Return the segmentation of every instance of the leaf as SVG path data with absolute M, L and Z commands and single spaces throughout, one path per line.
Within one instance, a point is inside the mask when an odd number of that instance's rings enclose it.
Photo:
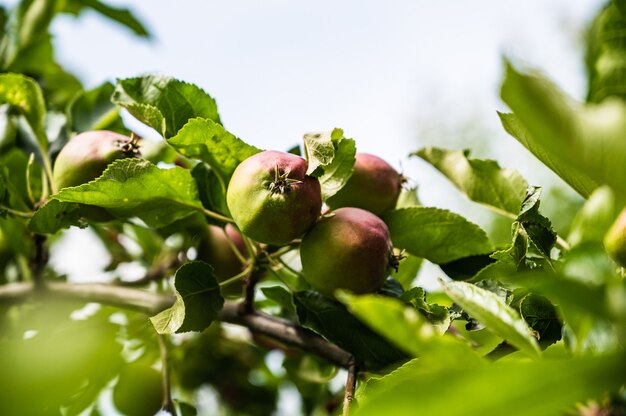
M 296 316 L 296 310 L 294 305 L 293 298 L 292 294 L 286 289 L 282 286 L 272 286 L 261 288 L 262 293 L 269 299 L 273 301 L 284 309 L 287 314 L 291 316 Z
M 496 161 L 490 160 L 473 159 L 469 158 L 469 150 L 449 150 L 433 147 L 427 147 L 412 154 L 420 157 L 432 165 L 447 177 L 456 187 L 473 201 L 486 205 L 498 212 L 508 214 L 517 215 L 523 202 L 528 184 L 524 178 L 516 171 L 511 169 L 501 168 Z
M 550 253 L 556 242 L 557 238 L 556 232 L 553 229 L 550 220 L 539 213 L 541 191 L 541 187 L 530 187 L 521 208 L 517 221 L 524 229 L 528 238 L 530 251 L 544 258 L 545 262 L 550 263 Z
M 322 199 L 325 201 L 339 191 L 347 182 L 352 174 L 354 168 L 356 148 L 354 140 L 346 138 L 344 136 L 343 130 L 336 128 L 331 132 L 310 133 L 304 134 L 304 148 L 305 154 L 308 164 L 307 174 L 318 177 L 322 190 Z
M 334 148 L 331 136 L 331 132 L 318 132 L 314 133 L 305 133 L 303 139 L 305 156 L 308 162 L 307 175 L 311 175 L 318 167 L 326 165 L 332 162 L 334 155 Z
M 349 313 L 342 304 L 331 300 L 313 291 L 304 291 L 294 293 L 294 301 L 300 322 L 300 324 L 317 332 L 340 347 L 353 354 L 359 367 L 377 371 L 408 358 L 407 354 L 394 346 L 374 332 Z
M 561 341 L 563 325 L 560 321 L 557 315 L 557 311 L 554 305 L 545 297 L 531 293 L 524 296 L 519 305 L 519 312 L 522 317 L 538 336 L 539 342 L 542 348 L 546 348 L 560 340 Z
M 118 160 L 109 165 L 100 178 L 91 182 L 75 187 L 65 188 L 51 198 L 64 202 L 70 202 L 97 206 L 105 208 L 114 215 L 120 218 L 138 217 L 150 227 L 157 228 L 163 227 L 203 209 L 198 197 L 198 193 L 195 182 L 188 170 L 177 167 L 169 169 L 161 169 L 147 161 L 140 159 L 127 158 Z
M 346 184 L 352 173 L 355 160 L 356 149 L 354 140 L 350 139 L 341 139 L 336 144 L 337 147 L 335 151 L 334 157 L 331 163 L 323 167 L 323 174 L 317 178 L 320 183 L 322 194 L 322 198 L 324 201 L 334 195 Z
M 380 334 L 400 348 L 415 357 L 422 356 L 436 352 L 442 349 L 465 348 L 465 353 L 471 353 L 471 348 L 451 336 L 444 336 L 424 317 L 413 308 L 396 299 L 375 295 L 367 295 L 355 296 L 343 292 L 339 297 L 342 302 L 346 304 L 348 310 L 375 331 Z
M 226 201 L 226 185 L 218 177 L 214 170 L 213 170 L 205 163 L 199 163 L 190 171 L 196 181 L 199 193 L 199 197 L 203 205 L 206 209 L 226 215 L 230 215 Z
M 401 300 L 414 306 L 435 328 L 439 334 L 444 334 L 449 329 L 451 321 L 451 315 L 449 309 L 444 306 L 436 304 L 429 304 L 426 299 L 426 293 L 423 288 L 415 287 L 403 293 L 400 297 Z
M 209 165 L 221 180 L 225 189 L 236 167 L 244 160 L 261 151 L 255 147 L 247 144 L 227 131 L 219 124 L 209 119 L 195 118 L 186 123 L 173 137 L 167 139 L 168 143 L 184 156 L 201 160 Z
M 166 139 L 173 137 L 190 119 L 199 117 L 209 119 L 216 123 L 220 123 L 215 100 L 197 86 L 180 81 L 170 77 L 155 75 L 149 75 L 141 77 L 124 79 L 118 81 L 112 97 L 113 102 L 127 109 L 135 118 L 154 129 Z
M 469 280 L 487 267 L 493 264 L 496 260 L 490 255 L 485 254 L 483 255 L 477 255 L 461 258 L 448 263 L 442 264 L 439 265 L 442 271 L 453 280 Z
M 584 197 L 589 196 L 598 185 L 589 175 L 584 172 L 569 165 L 568 160 L 558 153 L 552 153 L 540 139 L 534 138 L 531 134 L 524 126 L 518 117 L 514 114 L 500 113 L 499 111 L 498 115 L 503 126 L 506 132 L 517 140 L 530 151 L 533 155 L 554 172 L 567 183 L 577 192 Z
M 444 290 L 453 301 L 458 304 L 471 316 L 486 326 L 487 329 L 501 337 L 527 355 L 534 357 L 540 356 L 540 350 L 531 330 L 526 323 L 515 310 L 510 307 L 499 297 L 493 293 L 466 282 L 446 282 L 440 281 Z
M 18 110 L 23 114 L 36 137 L 40 147 L 45 150 L 47 147 L 47 139 L 45 133 L 44 119 L 45 117 L 45 104 L 41 90 L 35 81 L 25 76 L 18 74 L 6 73 L 8 74 L 0 74 L 0 104 L 7 103 Z
M 173 306 L 150 318 L 156 330 L 160 334 L 182 333 L 192 331 L 203 331 L 216 319 L 223 306 L 224 300 L 220 293 L 219 283 L 213 273 L 213 268 L 204 262 L 196 261 L 184 264 L 177 270 L 174 282 L 176 293 L 176 300 Z
M 71 226 L 78 226 L 84 229 L 87 225 L 81 218 L 81 214 L 78 204 L 72 203 L 65 203 L 55 199 L 51 199 L 44 205 L 38 209 L 30 220 L 28 226 L 31 231 L 37 234 L 53 234 L 62 229 L 68 228 Z
M 382 219 L 388 226 L 394 246 L 403 249 L 416 256 L 423 257 L 436 264 L 447 263 L 454 260 L 472 255 L 491 253 L 494 249 L 485 232 L 479 227 L 459 215 L 443 209 L 424 207 L 411 207 L 392 211 L 383 215 Z
M 613 193 L 608 186 L 603 186 L 596 189 L 589 197 L 572 222 L 568 237 L 568 241 L 572 247 L 587 242 L 602 242 L 607 232 L 618 214 L 620 209 Z
M 74 2 L 78 3 L 79 7 L 88 7 L 99 13 L 103 16 L 124 26 L 133 31 L 137 36 L 149 38 L 150 34 L 143 24 L 127 9 L 123 8 L 115 8 L 97 0 L 71 0 Z
M 540 142 L 544 152 L 539 159 L 555 159 L 567 166 L 569 171 L 562 177 L 586 198 L 598 184 L 607 184 L 617 192 L 621 200 L 626 199 L 626 183 L 622 180 L 626 175 L 626 148 L 623 144 L 623 133 L 626 129 L 626 104 L 619 100 L 605 100 L 602 104 L 585 106 L 569 99 L 555 86 L 540 75 L 519 73 L 512 66 L 507 65 L 505 78 L 501 90 L 502 98 L 515 113 L 520 123 L 532 138 L 533 143 Z M 569 174 L 570 170 L 582 172 L 597 185 L 590 189 L 582 189 Z
M 117 107 L 109 100 L 114 90 L 113 84 L 106 82 L 101 85 L 91 90 L 82 92 L 77 96 L 73 100 L 68 107 L 67 116 L 70 121 L 69 126 L 71 132 L 83 132 L 93 130 L 110 130 L 120 132 L 126 131 L 124 126 Z
M 626 61 L 624 57 L 625 48 L 621 36 L 615 34 L 621 34 L 626 28 L 626 20 L 624 16 L 625 3 L 620 0 L 607 2 L 603 9 L 598 13 L 586 34 L 586 42 L 587 48 L 585 60 L 588 77 L 588 100 L 592 102 L 600 102 L 609 97 L 625 98 L 623 88 L 626 69 Z
M 626 380 L 626 361 L 622 353 L 599 357 L 588 356 L 570 359 L 527 361 L 500 361 L 487 365 L 467 367 L 459 363 L 448 365 L 444 362 L 439 362 L 437 367 L 421 366 L 421 359 L 377 381 L 376 385 L 367 390 L 367 395 L 360 403 L 355 415 L 359 416 L 389 414 L 407 415 L 415 413 L 418 408 L 420 414 L 444 416 L 461 415 L 490 415 L 529 416 L 562 414 L 576 403 L 603 396 L 607 391 L 617 392 Z
M 396 209 L 413 207 L 422 205 L 421 204 L 417 194 L 417 187 L 409 188 L 402 188 L 396 204 Z
M 401 260 L 397 271 L 392 271 L 391 275 L 394 279 L 400 283 L 403 288 L 408 288 L 415 279 L 420 269 L 423 262 L 423 258 L 409 254 L 404 254 L 405 258 Z

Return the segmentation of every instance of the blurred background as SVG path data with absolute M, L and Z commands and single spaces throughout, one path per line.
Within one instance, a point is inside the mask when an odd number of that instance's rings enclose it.
M 580 204 L 580 198 L 502 129 L 495 111 L 507 109 L 498 98 L 504 56 L 518 64 L 540 68 L 571 96 L 580 100 L 585 97 L 584 44 L 585 29 L 603 2 L 599 0 L 531 0 L 519 2 L 449 0 L 444 2 L 351 0 L 339 2 L 324 0 L 309 4 L 286 1 L 187 1 L 181 2 L 116 0 L 108 2 L 113 6 L 129 8 L 146 26 L 152 35 L 146 40 L 86 9 L 78 19 L 66 14 L 54 20 L 52 29 L 59 61 L 82 79 L 88 89 L 106 81 L 148 73 L 166 74 L 201 86 L 217 100 L 224 127 L 245 141 L 261 148 L 286 149 L 301 142 L 304 132 L 343 128 L 346 136 L 356 139 L 359 151 L 379 154 L 411 178 L 424 205 L 446 208 L 463 215 L 489 230 L 495 242 L 508 241 L 510 220 L 502 221 L 492 213 L 464 199 L 436 170 L 410 153 L 427 145 L 454 148 L 471 148 L 473 157 L 497 159 L 502 166 L 518 169 L 530 184 L 544 186 L 543 210 L 551 217 L 568 225 L 567 215 L 552 216 L 552 211 L 571 212 L 562 207 Z M 101 278 L 108 254 L 102 249 L 102 263 L 94 262 L 92 256 L 76 257 L 72 263 L 53 265 L 74 280 Z M 59 251 L 99 250 L 88 231 L 72 229 L 64 243 L 56 246 Z M 126 273 L 140 277 L 144 271 L 127 264 Z M 567 233 L 557 221 L 554 225 L 560 233 Z M 421 275 L 431 275 L 427 266 Z M 418 282 L 428 287 L 430 281 Z

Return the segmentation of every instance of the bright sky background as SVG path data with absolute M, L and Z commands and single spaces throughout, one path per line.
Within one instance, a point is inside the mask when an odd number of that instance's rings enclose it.
M 243 140 L 262 148 L 285 149 L 301 141 L 302 133 L 342 127 L 347 137 L 356 138 L 358 150 L 379 154 L 415 180 L 423 204 L 448 208 L 480 223 L 488 221 L 483 209 L 463 199 L 442 176 L 421 160 L 407 157 L 409 153 L 427 145 L 474 149 L 474 156 L 496 158 L 502 166 L 518 169 L 534 186 L 554 184 L 554 176 L 534 160 L 532 155 L 501 129 L 495 110 L 506 110 L 498 97 L 503 55 L 517 63 L 540 68 L 570 94 L 580 99 L 586 94 L 581 42 L 584 27 L 604 2 L 599 0 L 527 0 L 521 1 L 473 0 L 424 1 L 320 0 L 313 2 L 279 0 L 184 1 L 158 0 L 107 0 L 111 4 L 130 7 L 155 35 L 151 42 L 130 36 L 126 29 L 109 23 L 94 13 L 87 13 L 77 20 L 69 16 L 58 19 L 53 27 L 60 61 L 92 87 L 104 81 L 152 72 L 169 75 L 201 86 L 217 100 L 224 126 Z M 85 264 L 74 264 L 71 269 L 83 273 L 97 266 L 89 258 Z

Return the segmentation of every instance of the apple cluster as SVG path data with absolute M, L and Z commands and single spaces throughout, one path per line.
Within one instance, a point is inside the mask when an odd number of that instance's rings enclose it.
M 209 225 L 199 239 L 197 258 L 211 264 L 218 280 L 223 281 L 242 272 L 244 267 L 241 260 L 249 255 L 242 235 L 267 246 L 282 246 L 301 239 L 300 250 L 303 277 L 316 291 L 332 297 L 337 289 L 346 289 L 356 293 L 371 293 L 381 288 L 390 268 L 395 266 L 392 244 L 387 226 L 378 216 L 395 207 L 402 186 L 402 177 L 392 166 L 377 156 L 364 153 L 356 153 L 353 172 L 346 184 L 323 204 L 320 182 L 316 177 L 307 175 L 308 162 L 296 154 L 270 150 L 258 153 L 241 162 L 234 171 L 227 189 L 226 202 L 235 225 L 223 227 Z M 64 146 L 56 159 L 53 174 L 53 186 L 57 190 L 86 183 L 100 176 L 109 163 L 121 158 L 134 157 L 139 154 L 135 140 L 110 131 L 93 131 L 77 135 Z M 104 210 L 96 207 L 84 207 L 84 216 L 88 219 L 103 221 L 111 219 Z M 225 296 L 240 296 L 240 285 L 228 285 L 222 289 Z
M 346 289 L 356 293 L 370 293 L 380 289 L 393 262 L 393 249 L 387 225 L 377 216 L 395 207 L 401 188 L 401 175 L 382 159 L 371 154 L 357 153 L 353 174 L 343 188 L 326 202 L 330 210 L 321 215 L 323 204 L 319 180 L 306 174 L 308 165 L 306 160 L 297 155 L 275 151 L 264 151 L 248 158 L 237 167 L 230 181 L 227 192 L 227 204 L 233 219 L 242 233 L 258 242 L 270 245 L 285 245 L 301 237 L 300 253 L 303 277 L 317 291 L 332 297 L 337 289 Z

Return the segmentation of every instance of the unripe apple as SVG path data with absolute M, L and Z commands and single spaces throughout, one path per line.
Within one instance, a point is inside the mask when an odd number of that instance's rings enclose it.
M 306 175 L 308 165 L 305 159 L 293 154 L 276 151 L 264 151 L 248 158 L 239 164 L 232 176 L 227 191 L 227 203 L 233 219 L 242 233 L 259 242 L 274 245 L 284 245 L 305 233 L 315 222 L 320 214 L 322 204 L 320 183 L 317 178 Z
M 303 237 L 300 249 L 303 276 L 312 287 L 323 294 L 332 297 L 336 289 L 346 289 L 358 294 L 375 292 L 381 288 L 392 264 L 393 256 L 392 244 L 387 226 L 380 218 L 368 211 L 357 208 L 347 207 L 334 210 L 329 216 L 323 218 Z
M 125 366 L 121 371 L 117 382 L 113 390 L 113 401 L 117 409 L 125 415 L 132 416 L 152 416 L 157 413 L 162 406 L 163 400 L 163 395 L 162 378 L 160 372 L 145 364 L 137 363 L 132 363 Z
M 60 190 L 66 187 L 77 186 L 86 183 L 99 177 L 110 163 L 118 159 L 137 156 L 138 152 L 135 142 L 129 137 L 114 132 L 101 130 L 102 131 L 90 131 L 79 134 L 70 140 L 60 151 L 55 161 L 53 171 L 53 182 L 55 189 Z
M 626 207 L 619 215 L 605 236 L 604 241 L 604 245 L 607 252 L 613 259 L 616 263 L 622 267 L 626 267 Z
M 235 253 L 231 245 L 231 241 L 239 252 L 246 258 L 248 257 L 248 251 L 241 235 L 232 224 L 227 224 L 224 229 L 214 225 L 209 225 L 198 246 L 198 252 L 197 259 L 204 261 L 213 267 L 216 278 L 221 282 L 226 280 L 242 272 L 245 267 Z M 230 297 L 237 297 L 242 295 L 242 287 L 241 283 L 233 283 L 226 286 L 222 287 L 222 295 Z
M 344 187 L 326 201 L 328 206 L 332 209 L 343 207 L 355 207 L 367 210 L 377 215 L 394 208 L 401 190 L 403 180 L 401 175 L 390 165 L 378 156 L 365 153 L 357 153 L 353 173 Z

